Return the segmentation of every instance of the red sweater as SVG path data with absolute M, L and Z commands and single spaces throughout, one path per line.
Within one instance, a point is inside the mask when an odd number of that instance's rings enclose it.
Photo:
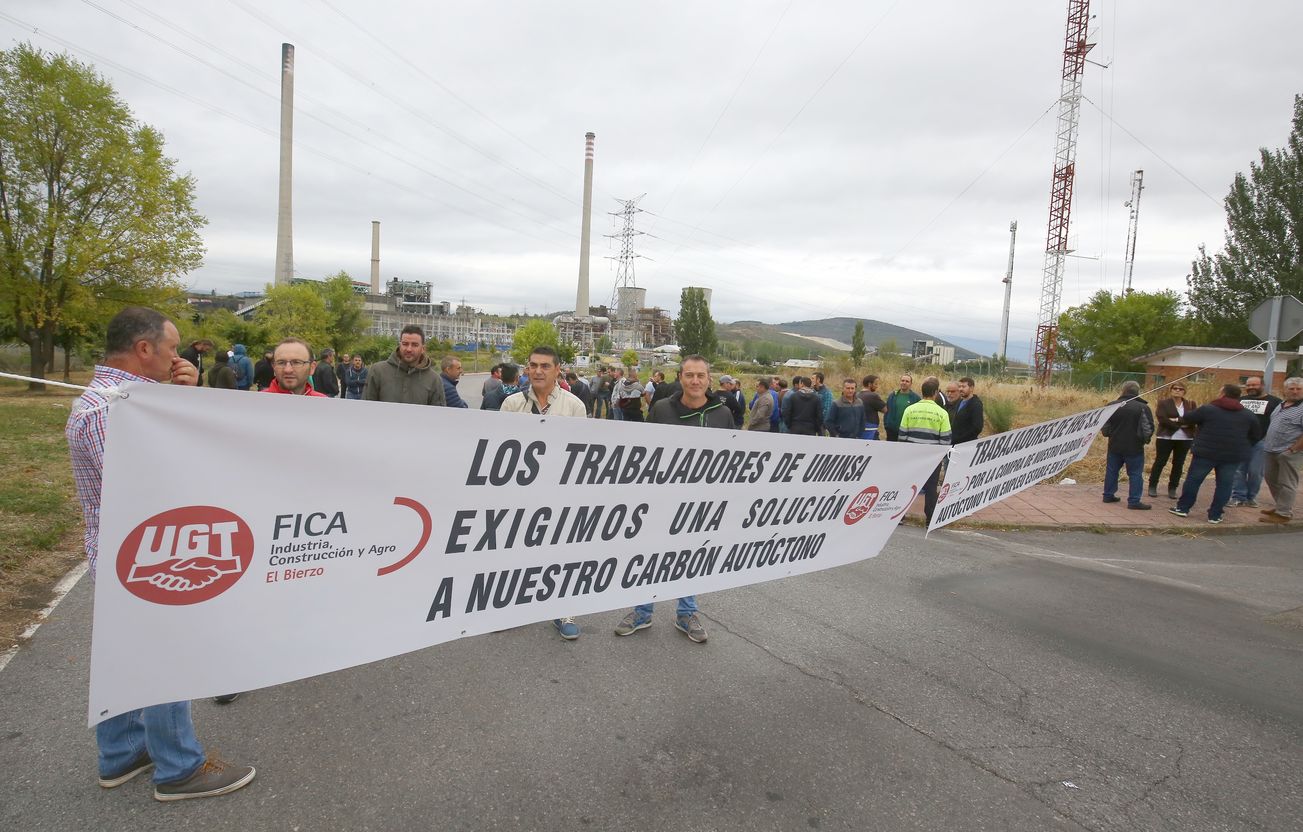
M 292 395 L 291 391 L 283 389 L 279 386 L 279 381 L 274 379 L 271 383 L 263 392 L 271 393 L 288 394 Z M 316 397 L 329 398 L 329 397 L 314 390 L 310 382 L 306 384 L 306 390 L 303 395 L 310 397 Z

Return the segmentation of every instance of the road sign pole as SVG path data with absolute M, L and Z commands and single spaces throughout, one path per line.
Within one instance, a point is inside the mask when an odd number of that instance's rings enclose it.
M 1265 395 L 1271 393 L 1272 389 L 1275 361 L 1281 314 L 1284 298 L 1283 296 L 1276 296 L 1271 299 L 1271 316 L 1269 326 L 1266 351 L 1266 364 L 1263 375 L 1263 391 Z

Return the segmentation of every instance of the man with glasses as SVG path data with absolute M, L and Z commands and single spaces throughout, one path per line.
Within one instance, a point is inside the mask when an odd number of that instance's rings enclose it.
M 311 367 L 311 351 L 306 342 L 296 338 L 288 338 L 281 341 L 274 349 L 272 363 L 274 378 L 270 385 L 262 392 L 329 398 L 325 394 L 315 390 L 309 378 Z
M 900 377 L 898 390 L 894 391 L 886 398 L 886 411 L 883 418 L 883 426 L 886 431 L 888 441 L 898 441 L 901 421 L 906 408 L 921 400 L 919 394 L 911 390 L 913 381 L 912 374 L 903 373 Z

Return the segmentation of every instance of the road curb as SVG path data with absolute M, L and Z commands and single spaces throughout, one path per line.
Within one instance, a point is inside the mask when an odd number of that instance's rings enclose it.
M 942 528 L 994 531 L 1070 531 L 1089 532 L 1098 534 L 1143 532 L 1149 534 L 1172 535 L 1203 534 L 1219 536 L 1234 534 L 1263 535 L 1303 530 L 1303 524 L 1297 526 L 1293 524 L 1275 525 L 1262 524 L 1248 525 L 1213 525 L 1205 523 L 1176 526 L 1125 526 L 1100 523 L 1090 524 L 1010 523 L 976 521 L 965 519 Z M 903 524 L 924 528 L 923 517 L 909 516 L 901 520 Z

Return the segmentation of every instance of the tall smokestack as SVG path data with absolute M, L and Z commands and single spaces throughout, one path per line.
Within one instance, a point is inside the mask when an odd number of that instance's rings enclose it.
M 279 180 L 278 222 L 275 262 L 275 285 L 289 284 L 293 276 L 292 212 L 292 170 L 294 46 L 288 43 L 282 43 L 282 52 Z
M 371 293 L 375 295 L 380 295 L 380 221 L 372 221 L 372 241 L 371 264 L 370 278 L 371 282 Z
M 579 265 L 579 274 L 575 312 L 575 316 L 586 318 L 590 315 L 589 290 L 589 260 L 594 149 L 595 133 L 586 132 L 581 237 L 581 245 Z

